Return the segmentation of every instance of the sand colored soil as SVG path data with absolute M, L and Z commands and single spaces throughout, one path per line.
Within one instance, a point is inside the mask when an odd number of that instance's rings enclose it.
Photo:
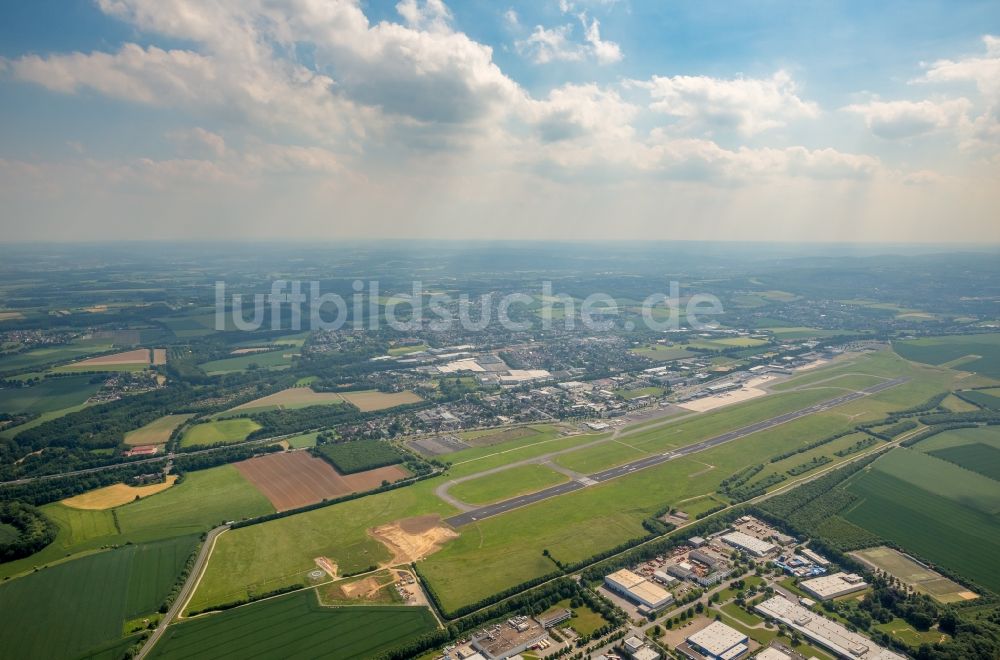
M 370 391 L 345 392 L 342 394 L 343 398 L 357 407 L 363 412 L 373 411 L 390 408 L 401 405 L 422 402 L 422 398 L 414 392 L 408 391 L 389 393 L 374 390 Z
M 400 520 L 368 530 L 371 536 L 385 545 L 394 554 L 390 565 L 408 564 L 419 560 L 439 550 L 447 541 L 458 537 L 458 533 L 442 523 L 438 515 L 427 515 Z
M 314 558 L 315 564 L 333 578 L 337 578 L 338 565 L 328 558 L 323 556 Z
M 390 466 L 348 475 L 341 475 L 330 464 L 304 451 L 290 451 L 252 458 L 235 464 L 236 468 L 271 501 L 276 510 L 282 511 L 319 502 L 325 499 L 333 499 L 350 493 L 370 490 L 381 485 L 383 481 L 393 482 L 409 476 L 410 472 L 399 466 Z
M 150 364 L 150 349 L 143 348 L 114 354 L 96 357 L 76 362 L 71 365 L 77 367 L 98 366 L 128 364 Z
M 170 488 L 177 479 L 177 475 L 170 475 L 165 483 L 158 483 L 135 487 L 124 484 L 116 484 L 91 491 L 62 500 L 61 503 L 72 508 L 95 510 L 107 509 L 132 502 L 137 497 L 146 497 Z
M 230 410 L 235 411 L 274 406 L 281 407 L 304 407 L 312 405 L 317 405 L 343 403 L 344 399 L 339 394 L 331 392 L 316 392 L 308 387 L 292 387 L 258 399 L 252 400 Z
M 341 587 L 346 596 L 350 598 L 363 598 L 368 596 L 379 590 L 383 586 L 373 577 L 369 577 L 346 584 Z
M 251 347 L 247 348 L 242 348 L 231 351 L 231 355 L 240 355 L 271 351 L 274 347 Z
M 167 362 L 167 350 L 164 348 L 153 348 L 152 351 L 152 365 L 165 365 Z

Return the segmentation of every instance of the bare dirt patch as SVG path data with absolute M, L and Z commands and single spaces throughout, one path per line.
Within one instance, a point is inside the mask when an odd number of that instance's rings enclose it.
M 408 564 L 419 560 L 439 550 L 447 541 L 458 537 L 458 533 L 442 523 L 439 515 L 428 515 L 403 519 L 368 530 L 371 536 L 385 545 L 393 554 L 391 565 Z
M 153 348 L 152 351 L 152 365 L 165 365 L 167 362 L 167 350 L 164 348 Z
M 230 355 L 242 355 L 270 351 L 274 349 L 274 347 L 250 347 L 246 348 L 241 348 L 231 351 Z
M 393 482 L 411 475 L 408 471 L 398 466 L 390 466 L 348 475 L 342 475 L 326 462 L 304 451 L 290 451 L 257 457 L 236 463 L 235 467 L 270 500 L 277 511 L 282 511 L 319 502 L 325 499 L 333 499 L 350 493 L 370 490 L 381 485 L 383 481 Z
M 130 364 L 151 364 L 151 358 L 150 349 L 143 348 L 114 354 L 96 357 L 85 360 L 74 362 L 72 366 L 77 367 L 100 366 Z
M 411 391 L 406 391 L 389 393 L 373 390 L 369 391 L 346 392 L 342 393 L 343 398 L 357 407 L 362 412 L 374 411 L 423 401 L 422 397 Z
M 170 475 L 165 482 L 135 487 L 120 483 L 98 489 L 62 500 L 61 503 L 72 508 L 95 510 L 108 509 L 131 502 L 138 498 L 146 497 L 170 488 L 177 479 L 177 475 Z
M 328 558 L 323 556 L 314 558 L 314 562 L 318 566 L 332 578 L 336 578 L 338 571 L 338 565 Z

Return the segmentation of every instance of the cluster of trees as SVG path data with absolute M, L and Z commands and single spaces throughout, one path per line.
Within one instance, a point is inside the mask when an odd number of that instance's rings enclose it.
M 910 437 L 900 443 L 900 446 L 906 447 L 910 447 L 933 436 L 946 431 L 964 428 L 975 428 L 979 424 L 971 423 L 954 423 L 950 424 L 944 424 L 924 429 Z
M 311 453 L 325 460 L 331 464 L 342 474 L 350 474 L 400 463 L 406 458 L 401 452 L 388 442 L 380 440 L 354 440 L 354 441 L 329 443 L 317 446 Z
M 120 467 L 107 469 L 87 474 L 34 480 L 19 484 L 11 484 L 0 487 L 0 497 L 6 500 L 19 500 L 37 506 L 56 501 L 91 490 L 116 483 L 124 482 L 133 477 L 160 469 L 159 463 L 125 464 Z
M 753 484 L 748 482 L 765 468 L 763 464 L 758 464 L 743 469 L 724 479 L 720 484 L 719 491 L 735 502 L 743 502 L 765 493 L 768 488 L 786 479 L 785 474 L 775 473 L 771 474 Z M 721 505 L 703 513 L 698 517 L 703 517 L 722 509 L 726 505 Z
M 847 430 L 828 436 L 824 437 L 780 454 L 773 456 L 769 459 L 771 463 L 775 463 L 798 454 L 807 452 L 811 450 L 827 444 L 854 432 L 854 430 Z
M 237 446 L 191 455 L 177 455 L 174 460 L 174 467 L 177 472 L 195 471 L 244 460 L 255 456 L 282 451 L 282 447 L 276 443 L 269 445 L 249 445 Z
M 28 556 L 42 549 L 54 540 L 58 530 L 57 526 L 34 507 L 19 501 L 0 502 L 0 523 L 12 526 L 18 531 L 17 537 L 6 542 L 0 542 L 0 562 L 10 561 Z
M 848 447 L 835 451 L 834 454 L 839 457 L 845 457 L 868 448 L 876 444 L 878 440 L 872 437 L 864 437 Z
M 786 471 L 790 476 L 797 476 L 803 474 L 828 463 L 832 462 L 831 458 L 824 455 L 814 457 L 810 461 L 794 466 Z
M 911 419 L 905 419 L 885 427 L 878 431 L 866 429 L 866 432 L 882 440 L 889 441 L 902 434 L 917 428 L 918 423 Z

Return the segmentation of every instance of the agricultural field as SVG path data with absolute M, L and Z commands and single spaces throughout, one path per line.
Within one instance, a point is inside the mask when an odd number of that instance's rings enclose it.
M 692 348 L 698 348 L 712 350 L 724 350 L 734 348 L 748 348 L 762 346 L 768 343 L 766 340 L 747 337 L 728 337 L 716 339 L 701 339 L 690 342 L 686 345 Z
M 386 481 L 391 483 L 410 476 L 409 471 L 397 466 L 387 466 L 360 472 L 346 476 L 340 474 L 326 462 L 305 451 L 291 451 L 260 456 L 233 464 L 241 474 L 264 494 L 279 512 L 319 502 L 325 499 L 334 499 L 350 493 L 371 490 L 380 486 Z
M 437 480 L 427 480 L 409 486 L 226 532 L 219 536 L 201 582 L 189 606 L 192 610 L 244 598 L 253 593 L 261 593 L 285 586 L 305 583 L 307 574 L 317 568 L 316 558 L 326 558 L 338 567 L 340 574 L 358 572 L 390 561 L 393 555 L 386 546 L 372 537 L 369 531 L 393 521 L 429 514 L 450 515 L 456 511 L 433 495 L 433 487 Z
M 232 419 L 222 419 L 196 424 L 188 428 L 179 442 L 182 448 L 197 446 L 209 446 L 217 444 L 230 444 L 245 440 L 249 434 L 261 428 L 259 424 L 252 420 L 244 418 L 236 418 Z
M 254 369 L 277 370 L 290 368 L 294 359 L 295 347 L 284 347 L 277 350 L 259 353 L 253 353 L 236 357 L 219 359 L 198 365 L 207 375 L 221 375 L 229 373 L 235 373 Z
M 26 387 L 0 389 L 0 411 L 14 414 L 25 413 L 46 413 L 80 405 L 100 389 L 102 381 L 92 382 L 93 376 L 79 375 L 64 377 L 52 377 L 44 379 L 40 383 Z
M 905 480 L 889 473 L 900 474 L 903 464 L 897 457 L 910 451 L 897 449 L 851 479 L 846 487 L 848 491 L 862 499 L 841 515 L 850 522 L 895 543 L 927 561 L 938 564 L 970 579 L 995 592 L 1000 591 L 1000 572 L 994 559 L 1000 552 L 1000 527 L 994 514 L 984 513 L 981 508 L 992 500 L 997 488 L 979 493 L 963 481 L 958 482 L 945 478 L 943 472 L 930 483 L 915 484 L 915 477 Z M 937 459 L 924 456 L 929 460 L 956 470 L 965 477 L 974 476 L 990 483 L 994 482 Z M 975 499 L 967 504 L 956 497 L 971 492 Z M 905 464 L 913 462 L 904 457 Z
M 187 660 L 214 659 L 223 656 L 283 660 L 314 658 L 321 648 L 323 656 L 335 660 L 353 660 L 373 657 L 435 628 L 437 624 L 428 609 L 420 607 L 394 606 L 322 607 L 313 591 L 302 591 L 171 626 L 150 657 L 165 660 L 176 658 Z
M 95 357 L 56 367 L 53 371 L 60 372 L 91 371 L 140 371 L 152 365 L 152 349 L 141 348 L 128 351 Z
M 948 363 L 956 363 L 955 368 L 965 371 L 971 371 L 995 379 L 1000 379 L 1000 333 L 971 335 L 953 335 L 910 340 L 894 343 L 893 348 L 900 355 L 909 360 L 934 365 L 942 365 Z
M 969 390 L 962 393 L 962 398 L 978 407 L 993 411 L 1000 411 L 1000 396 L 998 396 L 996 390 L 989 391 L 981 390 Z
M 170 475 L 164 482 L 138 486 L 132 486 L 121 483 L 112 485 L 94 490 L 61 500 L 62 505 L 78 509 L 110 509 L 163 491 L 173 486 L 177 479 L 177 475 Z
M 13 353 L 0 356 L 0 374 L 32 368 L 37 369 L 53 363 L 69 361 L 84 356 L 97 353 L 105 352 L 113 348 L 112 339 L 82 338 L 65 345 L 49 346 L 30 350 L 22 353 Z
M 357 407 L 361 412 L 368 412 L 386 409 L 402 405 L 419 403 L 424 400 L 412 391 L 392 392 L 383 392 L 375 390 L 344 392 L 340 395 L 348 402 Z
M 631 349 L 632 353 L 649 359 L 654 361 L 665 362 L 691 357 L 694 353 L 679 345 L 671 346 L 666 346 L 657 344 L 653 344 L 645 347 Z
M 193 416 L 192 414 L 176 414 L 172 415 L 166 415 L 144 426 L 127 433 L 124 438 L 124 444 L 131 446 L 157 445 L 166 443 L 175 429 Z
M 530 464 L 512 468 L 493 475 L 489 475 L 459 483 L 449 490 L 449 494 L 468 504 L 488 504 L 520 495 L 536 492 L 550 486 L 568 481 L 569 477 L 546 466 L 537 464 Z
M 317 448 L 318 452 L 335 467 L 338 472 L 346 475 L 400 463 L 404 461 L 406 456 L 388 442 L 380 440 L 355 440 L 350 442 L 329 443 L 321 445 Z
M 944 448 L 927 452 L 930 455 L 987 477 L 995 481 L 1000 482 L 1000 451 L 994 446 L 982 443 L 974 443 Z M 1000 483 L 996 487 L 1000 489 Z
M 219 416 L 235 413 L 258 412 L 268 410 L 291 409 L 301 408 L 318 405 L 326 405 L 343 404 L 345 399 L 338 394 L 331 392 L 316 392 L 309 387 L 292 387 L 245 403 L 226 411 Z
M 124 621 L 155 611 L 165 599 L 198 541 L 195 535 L 154 543 L 131 545 L 66 562 L 0 585 L 0 637 L 5 657 L 18 658 L 40 657 L 69 660 L 121 638 Z
M 961 585 L 941 575 L 932 569 L 921 564 L 895 549 L 884 546 L 880 546 L 850 553 L 866 564 L 890 574 L 917 591 L 927 594 L 943 603 L 961 602 L 978 597 Z

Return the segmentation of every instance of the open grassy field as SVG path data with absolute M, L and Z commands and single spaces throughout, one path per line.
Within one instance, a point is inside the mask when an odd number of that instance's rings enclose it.
M 272 370 L 279 369 L 286 369 L 292 365 L 293 355 L 297 350 L 293 347 L 284 347 L 277 350 L 259 353 L 253 353 L 236 357 L 225 358 L 208 362 L 198 365 L 207 375 L 219 375 L 244 371 L 254 368 Z
M 235 407 L 221 414 L 252 412 L 260 412 L 265 410 L 292 409 L 318 405 L 339 404 L 344 403 L 344 398 L 334 392 L 316 392 L 309 387 L 292 387 L 248 402 Z
M 850 492 L 860 497 L 861 501 L 842 514 L 849 521 L 894 542 L 928 561 L 937 563 L 971 579 L 995 592 L 1000 591 L 1000 571 L 994 559 L 1000 552 L 1000 527 L 995 516 L 937 494 L 883 471 L 879 464 L 889 457 L 883 457 L 872 467 L 851 480 L 847 487 Z M 945 488 L 937 479 L 933 488 L 939 492 Z M 903 451 L 895 450 L 890 455 Z
M 947 635 L 935 630 L 930 630 L 921 632 L 917 630 L 903 619 L 898 617 L 887 623 L 875 625 L 875 629 L 887 633 L 892 637 L 897 639 L 915 650 L 923 644 L 934 644 L 947 638 Z
M 166 660 L 177 658 L 191 660 L 227 657 L 286 660 L 322 657 L 334 660 L 353 660 L 373 657 L 437 627 L 434 618 L 426 608 L 401 606 L 366 606 L 329 608 L 319 605 L 315 592 L 305 591 L 269 600 L 171 626 L 161 642 L 155 647 L 151 657 Z
M 876 466 L 878 471 L 897 478 L 938 496 L 952 500 L 964 506 L 978 510 L 987 515 L 994 515 L 1000 513 L 1000 486 L 993 480 L 937 458 L 929 454 L 905 448 L 899 448 L 879 460 Z
M 448 515 L 455 511 L 434 496 L 432 490 L 436 480 L 428 480 L 403 488 L 361 498 L 256 525 L 232 530 L 219 536 L 202 580 L 190 604 L 190 609 L 197 609 L 246 597 L 250 593 L 258 593 L 293 584 L 303 583 L 308 572 L 316 569 L 315 557 L 326 557 L 339 566 L 340 574 L 362 570 L 372 565 L 386 562 L 392 557 L 386 547 L 368 535 L 368 529 L 404 518 L 434 513 Z
M 954 335 L 916 339 L 894 343 L 893 347 L 896 352 L 907 359 L 928 364 L 939 365 L 958 360 L 967 356 L 974 356 L 957 367 L 965 371 L 972 371 L 991 378 L 1000 379 L 1000 333 L 970 335 Z
M 412 391 L 407 390 L 400 392 L 382 392 L 375 390 L 343 392 L 342 397 L 363 412 L 375 411 L 407 404 L 419 403 L 424 400 Z
M 141 348 L 132 350 L 89 358 L 54 368 L 58 372 L 65 371 L 69 372 L 76 371 L 139 371 L 148 367 L 152 364 L 152 350 L 147 348 Z
M 543 465 L 531 464 L 509 469 L 499 473 L 460 483 L 450 489 L 450 494 L 467 503 L 474 504 L 486 504 L 537 491 L 570 480 L 567 476 Z
M 989 410 L 996 411 L 1000 410 L 1000 397 L 996 394 L 981 390 L 971 390 L 961 393 L 966 401 L 971 401 L 975 406 Z
M 181 447 L 206 446 L 217 444 L 228 444 L 244 440 L 250 433 L 262 427 L 251 419 L 241 418 L 234 419 L 223 419 L 197 424 L 188 428 L 180 440 Z
M 929 595 L 942 603 L 961 602 L 969 599 L 973 596 L 965 587 L 947 578 L 894 549 L 884 546 L 879 546 L 849 553 L 865 562 L 897 578 L 906 585 L 918 591 Z
M 166 415 L 144 426 L 127 433 L 124 438 L 124 444 L 131 446 L 163 444 L 168 441 L 172 432 L 185 421 L 191 418 L 193 414 L 177 414 L 173 415 Z
M 946 461 L 994 480 L 1000 482 L 1000 450 L 993 446 L 983 443 L 973 443 L 939 449 L 928 452 L 932 456 Z M 1000 483 L 996 486 L 1000 490 Z
M 111 544 L 138 543 L 203 532 L 224 521 L 267 514 L 274 511 L 267 499 L 261 494 L 230 464 L 219 467 L 188 473 L 182 482 L 161 493 L 119 507 L 114 510 L 88 510 L 74 509 L 55 502 L 40 509 L 57 524 L 59 530 L 55 541 L 41 551 L 27 558 L 0 564 L 0 578 L 31 570 L 35 566 L 42 566 L 63 560 L 67 555 L 94 550 Z
M 572 607 L 570 599 L 566 599 L 557 603 L 551 610 L 562 609 L 570 609 L 574 615 L 570 620 L 558 625 L 558 628 L 572 627 L 579 635 L 590 635 L 598 628 L 606 624 L 606 621 L 599 613 L 595 612 L 585 605 L 576 608 Z
M 123 483 L 115 484 L 61 500 L 62 505 L 78 509 L 110 509 L 163 491 L 173 486 L 177 479 L 177 475 L 170 475 L 164 482 L 138 486 L 131 486 Z
M 0 357 L 0 374 L 11 371 L 41 367 L 53 363 L 67 361 L 87 355 L 108 351 L 114 346 L 110 339 L 99 339 L 87 338 L 75 340 L 68 344 L 34 349 L 21 353 L 12 353 Z
M 723 350 L 731 348 L 746 348 L 760 346 L 768 343 L 766 340 L 747 337 L 727 337 L 725 338 L 701 339 L 689 342 L 687 345 L 693 348 L 701 348 L 713 350 Z
M 35 658 L 72 659 L 121 637 L 124 621 L 156 610 L 166 597 L 197 542 L 197 536 L 187 536 L 155 543 L 132 545 L 67 562 L 0 585 L 0 637 L 3 641 L 3 656 L 13 658 Z
M 790 340 L 814 338 L 821 338 L 833 336 L 850 335 L 855 333 L 851 331 L 823 329 L 809 327 L 797 326 L 782 327 L 769 327 L 765 329 L 774 335 L 777 339 L 784 340 Z
M 78 376 L 47 378 L 36 385 L 28 387 L 0 389 L 0 411 L 14 414 L 25 413 L 46 413 L 82 404 L 101 388 L 101 382 L 91 383 L 91 376 Z
M 681 359 L 690 357 L 695 354 L 680 346 L 667 346 L 655 344 L 643 347 L 631 349 L 631 353 L 656 361 L 663 362 Z
M 996 426 L 984 426 L 986 427 L 966 428 L 949 430 L 935 435 L 918 443 L 912 448 L 925 453 L 933 452 L 940 449 L 961 446 L 961 445 L 982 443 L 1000 450 L 1000 427 Z

